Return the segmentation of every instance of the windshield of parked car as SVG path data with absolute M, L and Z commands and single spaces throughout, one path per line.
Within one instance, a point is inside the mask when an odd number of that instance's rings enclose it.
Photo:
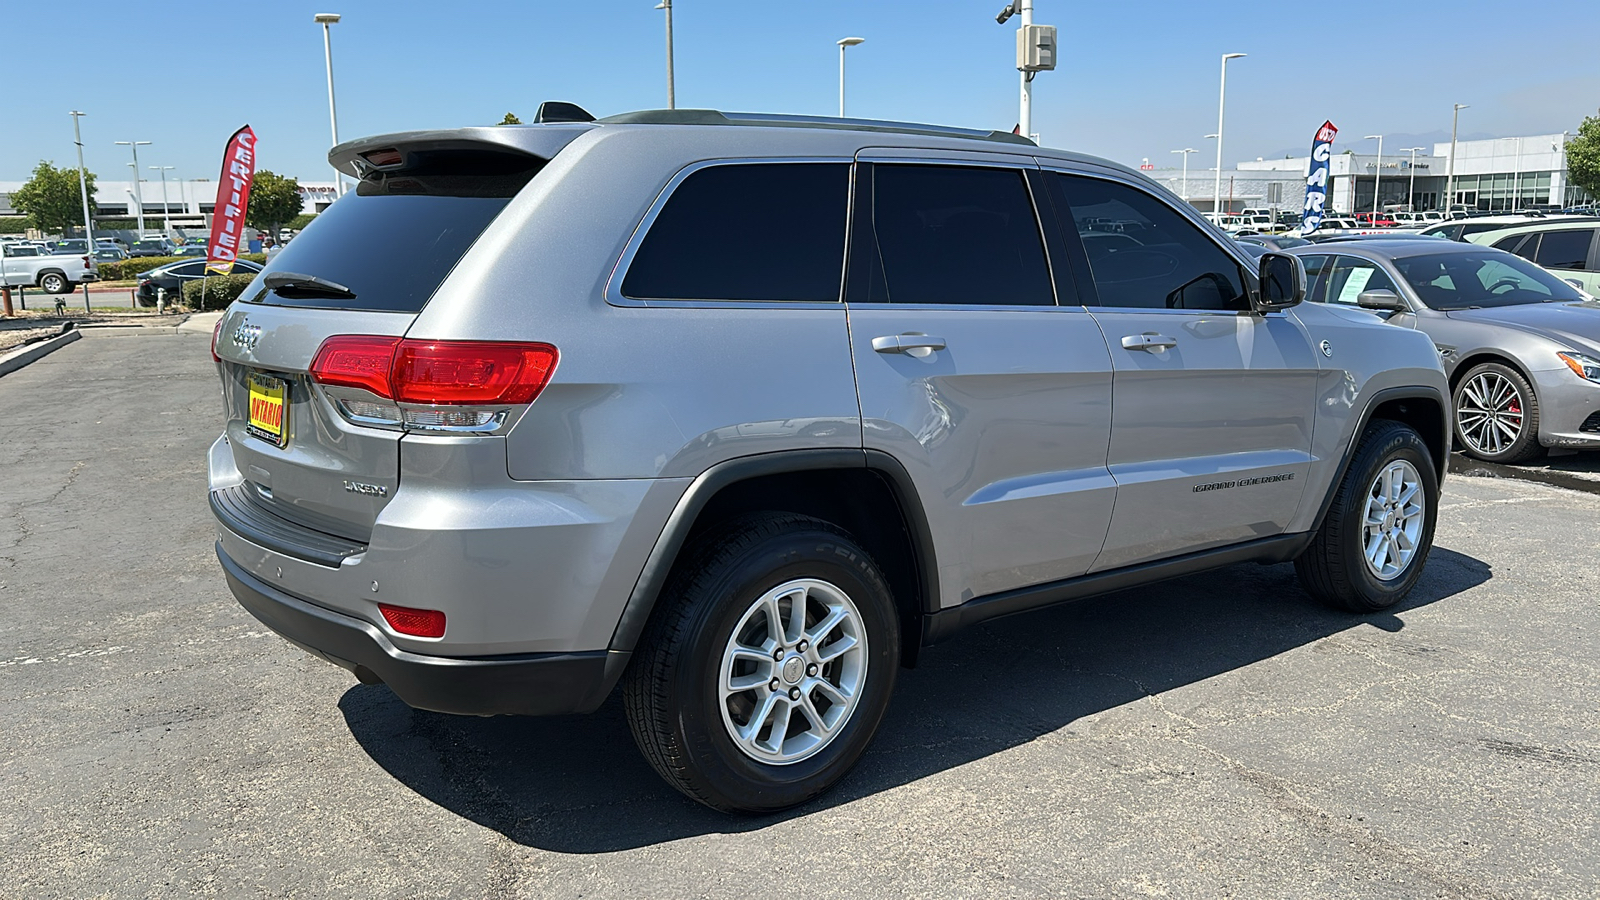
M 1393 264 L 1426 305 L 1435 310 L 1445 311 L 1480 308 L 1490 308 L 1558 301 L 1575 301 L 1583 298 L 1572 286 L 1525 260 L 1503 251 L 1485 248 L 1479 251 L 1422 255 L 1395 259 Z

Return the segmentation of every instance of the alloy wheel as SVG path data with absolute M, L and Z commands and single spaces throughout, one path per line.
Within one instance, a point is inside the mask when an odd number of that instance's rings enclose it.
M 835 585 L 816 579 L 795 579 L 768 590 L 749 606 L 734 629 L 724 651 L 718 681 L 723 722 L 735 745 L 747 756 L 762 763 L 780 765 L 800 762 L 819 752 L 844 730 L 861 697 L 868 666 L 867 634 L 858 609 L 849 596 Z
M 1395 460 L 1383 468 L 1368 489 L 1363 522 L 1363 558 L 1369 572 L 1382 581 L 1392 581 L 1404 572 L 1419 549 L 1426 513 L 1420 475 L 1415 467 L 1407 460 Z
M 1456 415 L 1462 440 L 1475 452 L 1486 455 L 1500 454 L 1517 441 L 1524 426 L 1524 401 L 1516 385 L 1496 371 L 1485 371 L 1471 378 L 1462 387 L 1458 397 Z

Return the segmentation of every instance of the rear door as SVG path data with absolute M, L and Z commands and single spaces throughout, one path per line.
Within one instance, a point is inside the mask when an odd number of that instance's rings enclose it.
M 902 461 L 916 485 L 937 547 L 942 602 L 947 606 L 988 594 L 1084 574 L 1100 549 L 1114 498 L 1114 485 L 1106 468 L 1111 393 L 1109 357 L 1099 330 L 1077 300 L 1065 260 L 1048 257 L 1040 227 L 1058 228 L 1038 185 L 1039 174 L 1030 158 L 914 160 L 886 158 L 857 164 L 847 295 L 850 335 L 867 448 L 886 451 Z
M 1092 286 L 1090 311 L 1103 330 L 1113 364 L 1114 405 L 1108 466 L 1117 483 L 1115 510 L 1104 548 L 1093 567 L 1099 571 L 1283 533 L 1297 508 L 1309 466 L 1317 364 L 1308 336 L 1289 313 L 1251 314 L 1241 262 L 1186 215 L 1144 187 L 1113 173 L 1050 172 L 1066 225 L 1087 236 L 1096 217 L 1132 218 L 1140 227 L 1127 231 L 1141 246 L 1098 250 L 1095 242 L 1081 241 L 1068 249 L 1083 255 Z
M 1600 293 L 1600 271 L 1597 271 L 1596 242 L 1600 229 L 1589 227 L 1545 231 L 1538 235 L 1538 245 L 1531 258 L 1534 262 L 1562 278 L 1579 281 L 1590 294 Z
M 223 379 L 227 434 L 250 501 L 308 527 L 361 542 L 369 540 L 373 522 L 398 485 L 400 430 L 360 415 L 376 397 L 350 388 L 325 389 L 312 384 L 307 374 L 322 342 L 334 335 L 402 336 L 457 262 L 544 163 L 542 158 L 510 151 L 448 148 L 405 152 L 403 167 L 373 172 L 317 218 L 263 270 L 312 276 L 346 287 L 348 292 L 265 288 L 260 279 L 227 311 L 216 343 Z

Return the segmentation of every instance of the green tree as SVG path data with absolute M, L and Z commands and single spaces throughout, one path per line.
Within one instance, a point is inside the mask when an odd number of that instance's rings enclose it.
M 68 168 L 57 168 L 50 162 L 41 160 L 33 172 L 32 178 L 10 196 L 12 205 L 26 216 L 32 226 L 46 233 L 58 233 L 73 225 L 83 224 L 82 196 L 76 170 Z M 95 175 L 87 172 L 85 178 L 92 211 L 95 186 Z
M 523 124 L 521 120 L 511 112 L 507 112 L 502 121 L 497 125 L 518 125 Z
M 264 169 L 256 172 L 253 180 L 246 217 L 246 224 L 261 231 L 273 234 L 280 228 L 301 213 L 303 203 L 297 179 L 284 177 Z
M 1595 196 L 1600 196 L 1600 116 L 1590 116 L 1585 118 L 1579 128 L 1578 133 L 1566 146 L 1567 169 L 1571 182 Z

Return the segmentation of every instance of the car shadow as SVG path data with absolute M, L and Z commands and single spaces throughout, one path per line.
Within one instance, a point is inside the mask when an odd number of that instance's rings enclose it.
M 1290 565 L 1242 565 L 989 623 L 924 652 L 918 669 L 902 670 L 892 706 L 873 744 L 855 770 L 832 791 L 811 803 L 778 815 L 744 818 L 716 813 L 681 796 L 658 777 L 635 749 L 617 694 L 593 715 L 556 718 L 468 718 L 411 710 L 383 686 L 353 686 L 338 702 L 353 736 L 373 760 L 404 785 L 447 810 L 528 846 L 566 853 L 598 853 L 645 846 L 702 834 L 746 832 L 887 790 L 1031 741 L 1083 717 L 1234 670 L 1364 624 L 1392 633 L 1405 628 L 1404 614 L 1465 591 L 1493 577 L 1487 563 L 1435 546 L 1423 576 L 1406 601 L 1382 614 L 1352 615 L 1324 609 L 1302 594 Z

